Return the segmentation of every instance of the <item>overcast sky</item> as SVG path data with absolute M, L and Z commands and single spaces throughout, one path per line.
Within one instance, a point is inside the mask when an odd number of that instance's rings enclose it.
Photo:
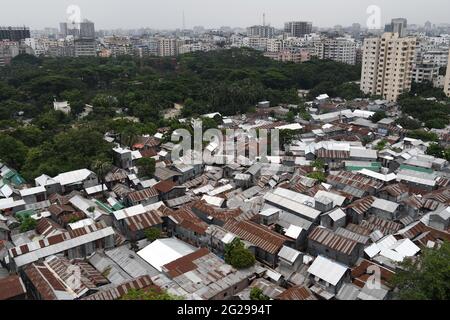
M 368 16 L 366 9 L 371 5 L 378 5 L 381 9 L 381 22 L 384 23 L 394 17 L 406 17 L 409 23 L 423 24 L 428 20 L 434 23 L 450 23 L 450 0 L 445 0 L 4 0 L 0 7 L 0 25 L 26 25 L 34 29 L 40 29 L 46 27 L 58 27 L 59 23 L 67 19 L 66 8 L 72 4 L 80 6 L 82 18 L 94 21 L 97 29 L 128 28 L 148 27 L 163 29 L 182 28 L 182 13 L 185 12 L 186 27 L 191 28 L 198 25 L 212 28 L 221 26 L 244 27 L 254 24 L 262 24 L 262 15 L 266 12 L 266 20 L 274 26 L 281 27 L 285 21 L 294 20 L 303 20 L 312 21 L 314 26 L 329 27 L 340 24 L 346 27 L 357 21 L 365 26 Z

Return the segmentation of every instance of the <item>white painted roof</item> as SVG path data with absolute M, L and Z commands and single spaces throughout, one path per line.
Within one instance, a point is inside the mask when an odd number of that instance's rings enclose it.
M 209 204 L 220 208 L 224 202 L 225 200 L 225 199 L 218 197 L 211 196 L 207 195 L 204 195 L 201 200 L 203 200 L 207 202 Z
M 0 210 L 2 209 L 6 209 L 25 205 L 25 201 L 23 200 L 17 200 L 17 201 L 12 198 L 6 198 L 4 199 L 0 199 Z
M 62 186 L 81 182 L 85 180 L 92 174 L 94 174 L 93 172 L 87 169 L 80 169 L 82 170 L 78 170 L 62 173 L 53 178 L 55 181 L 59 182 Z
M 39 187 L 35 187 L 21 190 L 19 192 L 22 198 L 27 196 L 36 194 L 46 192 L 46 190 L 44 186 L 37 186 Z
M 120 220 L 124 219 L 128 217 L 132 217 L 147 212 L 147 211 L 142 204 L 140 204 L 135 206 L 127 208 L 126 208 L 116 211 L 113 213 L 116 219 L 116 220 Z
M 391 173 L 386 175 L 384 174 L 378 173 L 371 170 L 365 169 L 363 169 L 358 172 L 359 173 L 369 177 L 385 182 L 389 182 L 394 181 L 397 177 L 395 173 Z
M 284 130 L 300 130 L 304 127 L 297 123 L 291 123 L 293 124 L 289 124 L 281 126 L 276 127 L 275 129 Z
M 396 211 L 399 205 L 399 204 L 394 202 L 382 199 L 376 198 L 373 202 L 371 206 L 374 208 L 375 208 L 392 213 Z
M 329 213 L 328 214 L 330 218 L 334 221 L 338 221 L 339 219 L 347 217 L 346 216 L 346 215 L 341 208 L 337 208 Z
M 286 236 L 293 239 L 297 239 L 303 230 L 300 226 L 292 225 L 291 224 L 285 232 L 285 236 Z
M 85 189 L 86 193 L 89 195 L 97 193 L 108 190 L 107 186 L 104 184 L 103 183 L 103 188 L 102 190 L 102 185 L 97 185 L 92 187 L 86 188 Z
M 292 248 L 285 246 L 284 245 L 278 254 L 278 256 L 291 263 L 294 263 L 298 257 L 301 253 L 301 252 Z
M 73 223 L 69 223 L 68 226 L 73 230 L 81 228 L 94 224 L 95 222 L 94 220 L 90 218 L 86 218 Z
M 337 284 L 344 275 L 348 268 L 341 264 L 329 259 L 319 255 L 314 261 L 308 270 L 309 273 L 329 283 L 333 286 Z
M 175 238 L 170 238 L 166 239 L 159 239 L 153 242 L 147 246 L 143 249 L 137 252 L 138 255 L 155 268 L 159 271 L 162 271 L 162 267 L 167 264 L 182 257 L 192 253 L 196 251 L 196 248 L 182 241 Z
M 334 206 L 342 206 L 346 198 L 343 196 L 331 192 L 320 190 L 315 194 L 314 198 L 317 199 L 323 196 L 332 200 Z

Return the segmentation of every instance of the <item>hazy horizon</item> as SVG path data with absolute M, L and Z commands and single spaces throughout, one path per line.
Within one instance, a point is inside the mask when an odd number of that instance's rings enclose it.
M 368 17 L 366 10 L 370 5 L 378 5 L 381 9 L 381 21 L 382 25 L 393 18 L 402 17 L 407 18 L 409 24 L 423 24 L 427 21 L 437 24 L 442 23 L 450 23 L 450 1 L 446 0 L 336 0 L 317 0 L 313 1 L 291 0 L 230 0 L 226 1 L 210 0 L 150 0 L 146 1 L 138 0 L 90 0 L 16 0 L 7 3 L 0 12 L 0 25 L 8 25 L 17 26 L 26 25 L 33 29 L 42 29 L 46 27 L 58 28 L 60 22 L 66 21 L 67 17 L 66 11 L 69 5 L 78 5 L 81 10 L 81 18 L 85 18 L 95 22 L 97 30 L 102 29 L 134 29 L 138 28 L 171 29 L 182 28 L 184 12 L 186 29 L 196 26 L 203 26 L 207 28 L 218 28 L 222 26 L 243 27 L 262 23 L 262 15 L 266 13 L 266 22 L 276 27 L 282 27 L 284 22 L 296 20 L 312 21 L 314 26 L 323 27 L 331 27 L 337 25 L 348 26 L 355 22 L 360 23 L 364 26 Z

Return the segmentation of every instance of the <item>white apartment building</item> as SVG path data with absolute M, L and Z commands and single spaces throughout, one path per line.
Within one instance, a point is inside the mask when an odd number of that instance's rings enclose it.
M 439 69 L 441 68 L 433 63 L 424 62 L 422 63 L 418 63 L 414 65 L 413 72 L 413 81 L 417 83 L 428 82 L 433 83 L 437 79 L 439 75 Z
M 322 39 L 313 41 L 314 47 L 314 55 L 321 59 L 327 59 L 348 64 L 354 65 L 356 62 L 356 52 L 357 47 L 356 43 L 354 39 L 346 38 L 337 38 L 333 39 L 327 38 Z
M 450 51 L 449 54 L 449 63 L 447 65 L 446 75 L 445 78 L 444 91 L 447 96 L 450 97 Z
M 265 51 L 266 51 L 267 47 L 268 38 L 252 37 L 247 37 L 249 38 L 244 38 L 243 43 L 243 45 L 252 48 L 256 50 Z
M 177 39 L 171 38 L 160 38 L 159 41 L 159 56 L 165 57 L 176 56 L 177 54 Z
M 269 39 L 267 40 L 266 51 L 271 52 L 279 52 L 283 50 L 285 46 L 283 40 L 277 39 Z
M 439 67 L 443 67 L 447 66 L 448 60 L 448 50 L 431 50 L 433 51 L 429 51 L 422 53 L 422 59 L 424 62 L 428 62 L 433 64 Z
M 415 57 L 416 45 L 417 40 L 413 37 L 406 37 L 400 38 L 397 33 L 384 33 L 381 37 L 365 39 L 363 49 L 363 55 L 361 79 L 361 89 L 365 94 L 378 95 L 389 101 L 396 101 L 399 95 L 410 90 L 412 81 L 413 66 Z

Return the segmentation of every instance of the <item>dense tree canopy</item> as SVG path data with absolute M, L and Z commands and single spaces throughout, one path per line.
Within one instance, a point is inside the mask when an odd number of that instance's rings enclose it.
M 397 298 L 404 300 L 446 300 L 450 299 L 450 243 L 446 242 L 438 249 L 422 248 L 423 251 L 421 256 L 415 259 L 407 258 L 401 265 L 401 269 L 397 271 L 392 280 L 392 284 L 397 288 Z
M 236 238 L 233 241 L 225 246 L 225 262 L 229 264 L 238 269 L 243 269 L 248 268 L 254 265 L 255 261 L 255 257 L 249 250 L 245 248 L 244 243 L 240 239 Z
M 232 115 L 253 110 L 258 101 L 269 100 L 273 103 L 301 104 L 296 89 L 310 89 L 314 92 L 353 98 L 359 95 L 359 89 L 351 82 L 359 79 L 359 67 L 328 61 L 315 60 L 300 64 L 277 62 L 263 56 L 261 52 L 249 49 L 234 49 L 209 52 L 200 52 L 182 55 L 176 58 L 144 58 L 140 60 L 130 56 L 111 58 L 90 57 L 70 58 L 38 58 L 27 55 L 20 55 L 0 71 L 0 118 L 1 142 L 0 159 L 21 172 L 29 180 L 43 173 L 54 175 L 64 171 L 91 167 L 96 160 L 111 161 L 111 147 L 102 137 L 107 131 L 117 134 L 122 145 L 131 146 L 139 134 L 154 134 L 157 127 L 173 125 L 162 117 L 166 109 L 173 108 L 175 103 L 184 105 L 181 116 L 190 117 L 212 112 L 219 112 L 224 115 Z M 52 109 L 54 100 L 70 102 L 71 111 L 68 115 Z M 217 127 L 218 122 L 209 118 L 205 123 L 205 127 Z M 92 113 L 83 112 L 86 105 L 92 106 Z M 289 114 L 291 121 L 299 110 Z

